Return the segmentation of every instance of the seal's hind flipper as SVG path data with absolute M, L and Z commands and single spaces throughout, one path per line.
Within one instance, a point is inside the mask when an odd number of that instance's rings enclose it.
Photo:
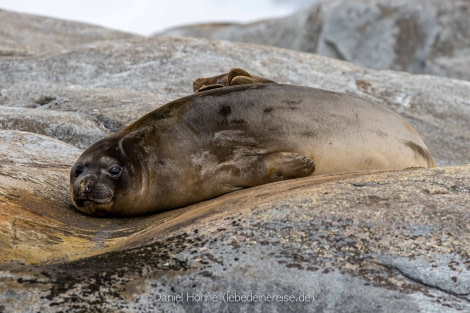
M 250 73 L 243 69 L 239 68 L 233 68 L 229 71 L 227 81 L 228 79 L 228 85 L 232 85 L 232 80 L 236 77 L 242 76 L 243 77 L 247 77 L 251 78 L 252 76 Z
M 253 78 L 244 76 L 236 76 L 238 77 L 234 77 L 230 82 L 230 86 L 240 85 L 249 84 L 255 84 L 259 83 L 259 81 Z
M 272 80 L 265 78 L 257 76 L 251 74 L 245 70 L 240 68 L 233 68 L 227 73 L 221 74 L 216 76 L 204 78 L 197 78 L 193 83 L 193 90 L 195 93 L 216 88 L 224 87 L 247 84 L 272 83 L 276 84 L 276 82 Z

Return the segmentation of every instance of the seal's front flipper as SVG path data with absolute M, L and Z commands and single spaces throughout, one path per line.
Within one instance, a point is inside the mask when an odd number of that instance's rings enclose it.
M 296 178 L 304 177 L 313 173 L 315 169 L 315 164 L 311 159 L 297 153 L 287 152 L 273 152 L 275 153 L 257 154 L 246 154 L 242 157 L 237 158 L 231 162 L 225 163 L 222 170 L 230 170 L 230 177 L 225 184 L 238 187 L 251 187 L 277 181 Z
M 285 152 L 279 152 L 277 153 L 272 153 L 265 156 L 263 160 L 268 171 L 267 180 L 272 181 L 283 180 L 288 179 L 304 177 L 310 175 L 315 169 L 315 164 L 311 159 L 301 155 L 297 153 Z

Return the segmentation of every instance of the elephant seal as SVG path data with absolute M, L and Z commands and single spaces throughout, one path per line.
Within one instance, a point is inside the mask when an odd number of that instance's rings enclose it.
M 233 68 L 227 73 L 221 74 L 216 76 L 204 78 L 197 78 L 193 83 L 193 92 L 199 92 L 217 88 L 222 87 L 232 86 L 245 84 L 266 83 L 277 83 L 274 81 L 269 79 L 254 75 L 252 75 L 245 70 L 240 68 Z
M 78 210 L 92 215 L 103 216 L 126 216 L 146 214 L 181 207 L 215 197 L 239 189 L 287 179 L 323 174 L 369 170 L 387 170 L 435 166 L 432 157 L 418 134 L 405 120 L 386 108 L 355 96 L 307 87 L 277 84 L 250 84 L 207 90 L 173 101 L 149 113 L 122 130 L 93 144 L 78 158 L 70 173 L 72 199 Z

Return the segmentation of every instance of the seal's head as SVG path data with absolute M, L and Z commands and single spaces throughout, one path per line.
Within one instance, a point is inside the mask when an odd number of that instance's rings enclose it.
M 128 167 L 118 145 L 114 140 L 103 140 L 94 144 L 82 154 L 73 166 L 70 175 L 70 186 L 72 199 L 77 209 L 88 214 L 100 216 L 120 214 L 116 210 L 115 204 L 119 202 L 119 199 L 122 195 L 122 191 L 127 190 L 131 181 Z

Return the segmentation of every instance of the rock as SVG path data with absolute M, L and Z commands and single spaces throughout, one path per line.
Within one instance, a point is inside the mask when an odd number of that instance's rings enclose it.
M 55 97 L 44 95 L 41 96 L 34 99 L 34 100 L 37 104 L 44 105 L 50 103 L 52 101 L 56 100 L 56 97 Z
M 378 0 L 371 1 L 367 0 L 348 1 L 344 0 L 328 0 L 319 2 L 291 16 L 266 20 L 244 25 L 236 24 L 209 24 L 179 27 L 160 33 L 167 35 L 202 37 L 238 41 L 275 46 L 302 51 L 315 53 L 348 61 L 373 69 L 389 69 L 421 74 L 430 74 L 470 80 L 470 31 L 470 5 L 468 1 L 458 0 L 445 1 L 433 0 L 396 1 Z
M 26 132 L 3 130 L 0 133 L 0 157 L 2 161 L 0 165 L 0 204 L 1 210 L 0 244 L 2 253 L 0 260 L 3 263 L 17 260 L 22 262 L 49 259 L 54 250 L 54 246 L 62 243 L 61 236 L 57 229 L 57 216 L 61 216 L 70 209 L 70 202 L 67 188 L 70 165 L 80 153 L 80 150 L 55 139 L 41 135 Z M 69 253 L 76 253 L 73 245 L 67 245 L 61 249 L 71 249 Z M 36 229 L 35 224 L 41 227 Z M 79 244 L 84 244 L 82 240 Z
M 68 245 L 85 255 L 99 254 L 88 258 L 73 256 L 71 261 L 54 262 L 42 265 L 28 265 L 30 261 L 1 264 L 0 303 L 5 303 L 8 309 L 22 312 L 83 310 L 151 312 L 155 310 L 175 312 L 260 312 L 270 310 L 281 312 L 321 312 L 329 310 L 340 312 L 462 312 L 470 310 L 469 228 L 470 214 L 466 208 L 470 193 L 470 166 L 382 173 L 360 173 L 300 179 L 243 190 L 172 212 L 137 219 L 103 220 L 83 216 L 71 209 L 65 215 L 81 217 L 73 220 L 57 216 L 53 220 L 68 222 L 56 227 L 55 247 L 62 246 L 64 256 L 71 251 Z M 259 300 L 248 302 L 249 296 L 286 296 L 297 302 Z M 76 248 L 75 244 L 87 238 L 105 253 Z M 25 224 L 37 230 L 47 228 L 45 224 L 36 225 L 36 219 L 32 217 Z M 224 293 L 228 293 L 232 301 L 224 302 Z
M 0 19 L 2 22 L 2 31 L 0 34 L 0 57 L 23 56 L 50 51 L 59 51 L 79 46 L 88 43 L 106 40 L 133 38 L 140 36 L 82 23 L 66 21 L 50 18 L 26 14 L 7 11 L 0 9 Z
M 240 43 L 163 36 L 148 39 L 138 38 L 92 42 L 63 51 L 53 49 L 37 54 L 0 57 L 0 276 L 0 312 L 81 312 L 85 311 L 122 312 L 266 312 L 470 312 L 470 251 L 469 232 L 470 168 L 468 154 L 470 138 L 470 82 L 445 78 L 367 69 L 345 62 L 306 53 Z M 117 219 L 86 216 L 73 208 L 69 194 L 69 170 L 88 143 L 111 133 L 157 107 L 192 92 L 192 81 L 199 76 L 212 76 L 238 65 L 255 74 L 283 83 L 300 84 L 356 94 L 382 104 L 405 117 L 421 134 L 440 167 L 424 170 L 351 173 L 293 180 L 242 190 L 183 208 L 145 217 Z
M 44 135 L 55 138 L 78 147 L 82 149 L 86 148 L 96 141 L 111 134 L 109 130 L 105 128 L 101 121 L 93 116 L 78 113 L 36 109 L 35 110 L 20 108 L 2 108 L 0 119 L 0 129 L 12 129 L 25 131 Z
M 197 77 L 211 76 L 228 71 L 231 67 L 238 66 L 260 76 L 270 78 L 280 83 L 289 83 L 352 93 L 382 104 L 403 116 L 420 134 L 433 155 L 438 165 L 456 165 L 468 163 L 468 146 L 470 141 L 469 106 L 470 93 L 469 82 L 429 76 L 420 76 L 388 71 L 376 71 L 320 56 L 275 48 L 200 39 L 165 37 L 157 37 L 150 39 L 132 39 L 128 41 L 108 41 L 93 44 L 68 52 L 0 61 L 0 82 L 1 90 L 0 103 L 5 106 L 26 107 L 38 107 L 33 99 L 44 94 L 58 98 L 41 108 L 46 109 L 77 111 L 95 116 L 110 130 L 115 131 L 146 113 L 172 100 L 192 93 L 192 82 Z

